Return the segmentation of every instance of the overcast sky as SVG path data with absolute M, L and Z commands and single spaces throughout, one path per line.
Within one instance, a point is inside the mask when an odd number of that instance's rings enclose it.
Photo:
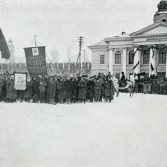
M 122 31 L 129 33 L 131 33 L 147 26 L 153 23 L 153 16 L 157 9 L 157 5 L 160 0 L 0 0 L 0 26 L 7 40 L 11 37 L 14 42 L 16 56 L 25 57 L 23 48 L 30 45 L 35 33 L 37 38 L 42 44 L 46 46 L 47 56 L 53 48 L 59 51 L 59 61 L 67 61 L 67 50 L 71 44 L 71 55 L 78 55 L 78 36 L 84 36 L 84 48 L 88 50 L 87 46 L 98 42 L 104 38 L 115 35 L 120 35 Z

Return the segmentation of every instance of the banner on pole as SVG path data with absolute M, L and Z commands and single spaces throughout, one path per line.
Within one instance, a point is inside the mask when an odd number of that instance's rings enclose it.
M 27 74 L 25 73 L 15 73 L 14 76 L 14 88 L 17 90 L 25 90 L 26 88 Z
M 42 46 L 38 47 L 34 47 L 24 48 L 26 58 L 27 68 L 28 66 L 28 71 L 31 76 L 44 75 L 42 76 L 47 75 L 46 57 L 45 48 L 45 46 Z

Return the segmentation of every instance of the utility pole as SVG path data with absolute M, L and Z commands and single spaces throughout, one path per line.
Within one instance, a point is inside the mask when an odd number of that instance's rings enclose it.
M 77 60 L 77 63 L 79 63 L 79 75 L 81 72 L 81 52 L 83 40 L 83 37 L 81 35 L 79 38 L 78 36 L 79 46 L 79 52 Z
M 84 72 L 86 75 L 86 50 L 84 50 Z
M 86 50 L 84 50 L 84 64 L 86 61 Z
M 37 38 L 35 34 L 34 37 L 35 47 L 37 47 Z

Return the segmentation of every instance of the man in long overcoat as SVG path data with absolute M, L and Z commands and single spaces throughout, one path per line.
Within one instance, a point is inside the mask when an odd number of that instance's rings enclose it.
M 15 102 L 17 97 L 16 91 L 14 87 L 14 75 L 11 75 L 9 79 L 7 80 L 6 85 L 7 92 L 6 99 L 7 102 Z
M 33 102 L 38 102 L 39 98 L 39 84 L 40 80 L 35 77 L 33 77 L 32 80 L 32 97 L 33 95 L 32 99 L 33 97 Z
M 57 86 L 58 98 L 59 103 L 63 103 L 65 98 L 65 83 L 64 79 L 59 77 L 57 82 Z
M 71 81 L 70 77 L 67 77 L 66 81 L 65 82 L 65 95 L 66 103 L 71 103 L 72 97 L 72 87 L 73 89 L 72 80 Z
M 85 102 L 86 101 L 87 87 L 87 83 L 84 78 L 84 76 L 82 76 L 80 81 L 79 82 L 77 86 L 78 88 L 78 100 L 81 102 Z
M 90 77 L 90 78 L 87 84 L 88 89 L 87 94 L 88 92 L 88 100 L 90 100 L 90 102 L 93 102 L 94 96 L 94 77 Z
M 114 87 L 112 82 L 110 78 L 109 76 L 108 80 L 107 78 L 103 84 L 103 94 L 105 102 L 109 102 L 107 101 L 111 102 L 111 100 L 113 100 L 114 91 Z
M 51 77 L 48 82 L 47 89 L 47 102 L 51 104 L 54 104 L 55 102 L 55 96 L 57 92 L 57 85 L 53 77 Z
M 102 89 L 102 84 L 99 80 L 98 78 L 97 78 L 94 85 L 95 98 L 95 102 L 100 102 L 101 101 Z

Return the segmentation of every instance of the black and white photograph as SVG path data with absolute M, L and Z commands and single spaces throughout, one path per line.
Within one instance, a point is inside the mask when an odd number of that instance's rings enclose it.
M 167 0 L 0 0 L 0 167 L 167 167 L 167 48 Z

